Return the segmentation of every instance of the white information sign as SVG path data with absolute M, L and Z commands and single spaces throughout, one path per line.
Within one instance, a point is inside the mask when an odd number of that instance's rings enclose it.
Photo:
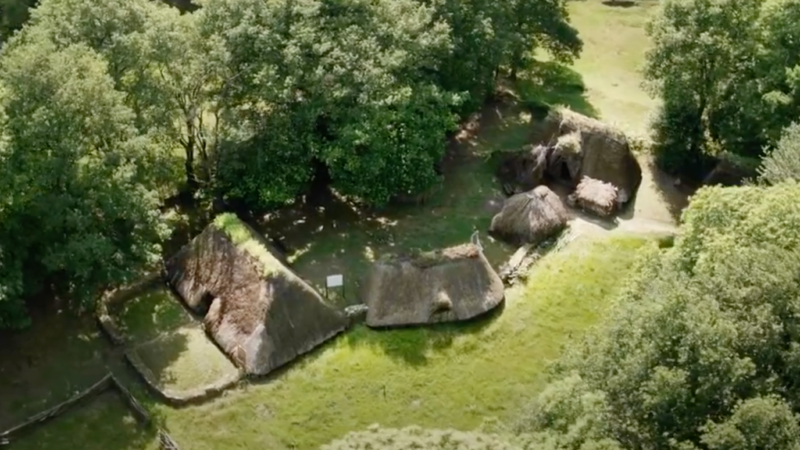
M 335 274 L 337 275 L 331 275 L 327 277 L 326 281 L 326 285 L 328 288 L 339 287 L 343 286 L 343 275 L 339 274 Z

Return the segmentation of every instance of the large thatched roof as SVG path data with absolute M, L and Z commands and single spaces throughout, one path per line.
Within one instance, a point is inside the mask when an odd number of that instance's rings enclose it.
M 559 196 L 545 186 L 538 186 L 533 191 L 517 194 L 505 200 L 503 208 L 492 220 L 489 230 L 491 234 L 511 243 L 519 245 L 526 244 L 537 244 L 556 234 L 565 228 L 570 217 Z
M 232 214 L 222 214 L 199 235 L 166 263 L 170 283 L 191 309 L 205 316 L 206 328 L 222 349 L 248 373 L 263 375 L 305 353 L 344 330 L 347 322 L 343 314 L 327 305 L 319 294 L 271 253 L 262 237 Z
M 583 177 L 575 190 L 568 198 L 569 202 L 575 206 L 603 217 L 608 217 L 612 215 L 616 212 L 618 205 L 618 190 L 614 185 L 588 177 Z
M 487 312 L 500 304 L 504 298 L 504 287 L 502 281 L 476 245 L 468 244 L 410 257 L 390 259 L 377 262 L 372 269 L 365 283 L 361 294 L 368 307 L 366 322 L 368 326 L 377 327 L 419 325 L 440 322 L 468 320 Z
M 619 189 L 619 195 L 623 203 L 632 198 L 641 182 L 641 170 L 631 150 L 628 140 L 623 132 L 607 124 L 565 108 L 556 108 L 550 112 L 543 122 L 536 125 L 533 134 L 533 143 L 553 148 L 553 161 L 560 160 L 567 164 L 572 180 L 576 183 L 585 176 L 613 184 Z

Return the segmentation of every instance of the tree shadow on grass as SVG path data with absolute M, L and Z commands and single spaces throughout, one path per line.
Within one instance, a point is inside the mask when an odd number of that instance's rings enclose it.
M 80 448 L 86 450 L 141 450 L 155 448 L 154 443 L 157 438 L 155 430 L 138 422 L 126 405 L 115 391 L 107 391 L 67 411 L 60 416 L 32 430 L 12 443 L 14 449 L 25 450 L 53 450 L 67 448 Z
M 599 113 L 586 96 L 586 89 L 581 75 L 570 67 L 554 61 L 536 61 L 529 69 L 521 74 L 515 84 L 515 88 L 522 101 L 534 112 L 540 111 L 546 113 L 547 109 L 559 105 L 564 105 L 575 111 L 590 117 L 597 118 Z
M 638 2 L 635 0 L 603 0 L 601 4 L 612 7 L 626 8 L 630 8 L 636 6 Z
M 101 378 L 107 371 L 104 360 L 110 357 L 113 350 L 99 331 L 92 317 L 75 315 L 59 301 L 45 298 L 39 305 L 31 303 L 29 309 L 33 323 L 29 329 L 15 331 L 5 330 L 0 333 L 1 352 L 0 364 L 0 431 L 21 422 L 29 416 L 64 401 L 73 395 L 76 390 L 82 389 Z
M 503 312 L 505 301 L 496 308 L 480 316 L 468 321 L 457 323 L 443 323 L 420 326 L 384 329 L 374 329 L 361 325 L 350 331 L 344 338 L 347 344 L 352 348 L 365 347 L 377 348 L 389 357 L 401 360 L 405 363 L 414 366 L 422 366 L 428 363 L 430 353 L 445 350 L 452 346 L 455 339 L 460 336 L 480 333 L 488 326 Z

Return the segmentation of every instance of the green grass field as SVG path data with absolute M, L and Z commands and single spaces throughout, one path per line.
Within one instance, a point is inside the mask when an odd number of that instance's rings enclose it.
M 194 450 L 220 450 L 254 448 L 287 449 L 313 449 L 352 430 L 361 430 L 374 423 L 395 427 L 413 424 L 443 428 L 472 429 L 488 418 L 513 419 L 529 398 L 541 388 L 547 364 L 558 356 L 563 345 L 597 321 L 622 283 L 641 246 L 647 242 L 646 238 L 617 236 L 592 240 L 575 240 L 560 252 L 549 254 L 537 265 L 526 285 L 508 291 L 506 308 L 494 317 L 467 325 L 388 331 L 373 331 L 363 327 L 356 328 L 326 348 L 303 360 L 271 381 L 256 383 L 206 404 L 186 409 L 157 408 L 176 440 Z
M 75 449 L 88 450 L 155 450 L 159 448 L 158 441 L 154 431 L 146 428 L 139 423 L 116 392 L 106 392 L 70 410 L 49 422 L 42 425 L 32 433 L 24 436 L 19 441 L 14 441 L 11 447 L 15 450 Z

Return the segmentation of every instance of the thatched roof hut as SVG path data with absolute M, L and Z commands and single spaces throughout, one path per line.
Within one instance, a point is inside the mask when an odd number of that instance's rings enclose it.
M 569 215 L 560 198 L 546 186 L 538 186 L 532 191 L 514 195 L 506 200 L 501 211 L 493 217 L 489 230 L 491 234 L 501 239 L 516 245 L 529 244 L 537 244 L 558 233 L 565 228 L 569 219 Z
M 610 183 L 618 188 L 621 201 L 625 203 L 634 195 L 641 181 L 641 169 L 632 152 L 626 136 L 619 130 L 609 125 L 565 108 L 558 108 L 551 111 L 545 119 L 535 125 L 533 133 L 533 144 L 552 148 L 553 150 L 548 162 L 551 172 L 557 174 L 568 174 L 572 182 L 576 183 L 584 177 L 588 177 Z
M 608 217 L 614 214 L 619 206 L 618 189 L 612 184 L 588 177 L 583 177 L 574 192 L 568 196 L 568 201 L 571 205 L 593 213 L 602 217 Z
M 504 285 L 479 248 L 472 244 L 468 244 L 410 257 L 388 259 L 375 263 L 363 286 L 361 295 L 368 308 L 366 323 L 372 327 L 385 327 L 429 324 L 439 322 L 462 321 L 479 316 L 498 306 L 504 300 Z
M 348 322 L 341 312 L 329 306 L 316 291 L 271 253 L 264 238 L 232 214 L 222 214 L 199 235 L 166 263 L 170 283 L 191 309 L 204 316 L 207 330 L 223 350 L 249 374 L 263 375 L 309 351 L 345 329 Z

